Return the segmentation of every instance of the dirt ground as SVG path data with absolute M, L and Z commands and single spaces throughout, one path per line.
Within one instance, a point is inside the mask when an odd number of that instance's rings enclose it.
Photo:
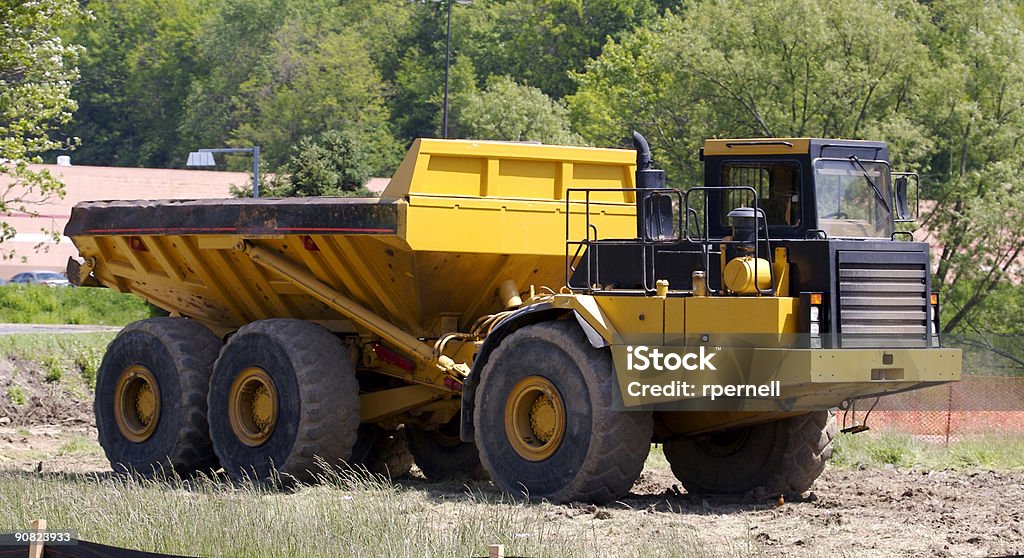
M 581 525 L 581 529 L 596 529 L 610 537 L 639 539 L 666 526 L 689 528 L 697 541 L 706 541 L 711 554 L 720 554 L 713 547 L 723 540 L 766 556 L 819 556 L 824 555 L 877 556 L 998 556 L 1024 553 L 1024 471 L 929 471 L 888 468 L 846 469 L 830 467 L 801 501 L 753 501 L 736 498 L 692 496 L 681 491 L 670 471 L 662 465 L 646 469 L 628 497 L 611 505 L 599 507 L 584 505 L 558 506 L 540 505 L 550 520 Z M 21 363 L 0 363 L 0 388 L 17 383 L 28 396 L 26 404 L 13 405 L 6 399 L 0 407 L 0 471 L 104 473 L 110 469 L 96 440 L 89 397 L 73 386 L 69 392 L 57 385 L 31 380 L 32 373 Z M 446 491 L 448 486 L 413 478 L 400 481 L 406 490 Z M 451 498 L 460 499 L 466 494 L 466 485 L 451 483 Z M 471 488 L 485 492 L 492 489 L 483 484 Z

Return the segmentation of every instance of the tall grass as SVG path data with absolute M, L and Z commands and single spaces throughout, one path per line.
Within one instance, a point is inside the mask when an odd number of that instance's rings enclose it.
M 164 313 L 136 296 L 115 291 L 110 289 L 92 288 L 52 287 L 40 285 L 7 284 L 0 286 L 0 321 L 12 323 L 63 324 L 81 324 L 122 326 L 134 321 Z
M 486 556 L 488 544 L 504 544 L 509 555 L 538 557 L 647 556 L 721 556 L 750 554 L 756 547 L 751 540 L 716 540 L 724 537 L 698 532 L 673 513 L 659 519 L 641 510 L 617 509 L 609 519 L 597 519 L 592 515 L 566 517 L 566 507 L 512 501 L 480 486 L 459 491 L 414 489 L 352 472 L 330 472 L 323 474 L 322 484 L 286 492 L 252 484 L 234 485 L 213 479 L 155 481 L 111 476 L 42 476 L 0 472 L 0 531 L 25 528 L 34 517 L 46 518 L 51 529 L 76 529 L 82 539 L 129 548 L 197 556 L 313 557 L 318 556 Z
M 879 433 L 839 434 L 835 441 L 834 452 L 830 462 L 832 466 L 847 468 L 868 467 L 891 465 L 899 468 L 954 469 L 974 468 L 1009 469 L 1024 469 L 1024 437 L 1017 435 L 1006 435 L 992 434 L 971 436 L 951 441 L 948 447 L 940 443 L 930 442 L 909 434 L 889 431 Z
M 116 331 L 87 333 L 32 333 L 0 335 L 0 357 L 7 359 L 20 359 L 36 363 L 43 380 L 49 383 L 60 383 L 73 394 L 76 399 L 91 398 L 91 390 L 95 389 L 97 373 L 106 347 L 115 336 Z M 16 384 L 9 387 L 6 395 L 13 404 L 20 405 L 26 402 L 27 398 L 22 388 L 18 384 L 24 380 L 15 376 L 11 380 Z

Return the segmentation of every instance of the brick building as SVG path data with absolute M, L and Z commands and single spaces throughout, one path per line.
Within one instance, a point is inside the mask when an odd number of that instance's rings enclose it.
M 32 165 L 33 170 L 46 168 L 54 175 L 62 178 L 66 187 L 66 197 L 41 203 L 27 204 L 27 212 L 14 211 L 0 218 L 15 227 L 19 234 L 13 239 L 0 244 L 0 252 L 14 257 L 0 260 L 0 278 L 5 280 L 22 271 L 41 269 L 63 271 L 69 256 L 78 256 L 69 238 L 63 236 L 56 244 L 45 231 L 63 231 L 74 204 L 86 200 L 180 199 L 219 198 L 230 197 L 230 187 L 245 185 L 252 179 L 247 173 L 200 170 L 158 169 L 111 167 L 47 165 Z M 0 193 L 9 183 L 7 175 L 0 175 Z

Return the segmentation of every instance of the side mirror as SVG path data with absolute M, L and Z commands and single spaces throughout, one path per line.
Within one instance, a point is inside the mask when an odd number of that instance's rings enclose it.
M 894 189 L 893 193 L 894 219 L 895 222 L 913 222 L 917 220 L 919 201 L 919 193 L 920 189 L 919 178 L 916 173 L 893 173 L 893 181 Z M 912 178 L 914 185 L 914 195 L 915 201 L 913 213 L 911 213 L 909 202 L 910 198 L 910 184 Z

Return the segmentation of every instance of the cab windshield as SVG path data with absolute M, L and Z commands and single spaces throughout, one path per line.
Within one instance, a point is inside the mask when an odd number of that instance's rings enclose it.
M 818 159 L 814 165 L 818 227 L 830 237 L 853 237 L 857 238 L 880 237 L 892 237 L 893 225 L 891 210 L 892 198 L 889 169 L 885 162 L 852 159 Z

